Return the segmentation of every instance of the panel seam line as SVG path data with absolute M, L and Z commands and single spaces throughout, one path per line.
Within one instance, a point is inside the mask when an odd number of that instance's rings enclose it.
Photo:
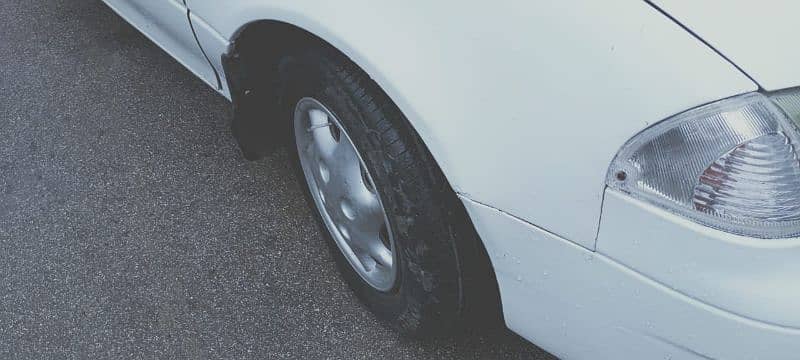
M 700 36 L 694 31 L 663 9 L 654 3 L 653 0 L 644 0 L 647 4 L 679 26 L 699 41 L 706 45 L 709 48 L 738 70 L 749 79 L 757 86 L 759 91 L 763 91 L 763 87 L 750 75 L 742 68 L 711 44 Z

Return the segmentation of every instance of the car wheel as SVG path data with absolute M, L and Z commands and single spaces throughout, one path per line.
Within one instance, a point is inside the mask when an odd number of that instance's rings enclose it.
M 282 101 L 290 114 L 292 149 L 299 173 L 306 187 L 308 200 L 332 249 L 342 274 L 359 298 L 379 317 L 408 335 L 433 334 L 452 329 L 479 305 L 482 312 L 494 312 L 480 305 L 485 297 L 471 294 L 488 293 L 484 287 L 497 285 L 481 281 L 492 270 L 480 255 L 482 249 L 461 205 L 418 136 L 397 108 L 369 77 L 340 54 L 309 48 L 283 58 L 279 66 L 285 88 Z

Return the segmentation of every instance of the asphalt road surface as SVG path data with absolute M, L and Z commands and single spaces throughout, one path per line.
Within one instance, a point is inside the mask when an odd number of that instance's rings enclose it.
M 548 354 L 507 331 L 486 332 L 453 338 L 421 341 L 402 338 L 380 324 L 359 304 L 339 276 L 283 151 L 258 162 L 246 162 L 239 154 L 228 127 L 232 116 L 227 102 L 97 0 L 59 0 L 41 1 L 0 0 L 0 358 L 179 358 L 484 359 L 550 359 Z

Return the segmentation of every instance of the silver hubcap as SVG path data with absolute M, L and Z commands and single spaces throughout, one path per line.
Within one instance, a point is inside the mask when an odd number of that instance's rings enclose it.
M 294 130 L 300 162 L 312 196 L 325 224 L 338 246 L 354 269 L 366 282 L 379 291 L 388 291 L 393 287 L 396 276 L 396 262 L 394 241 L 386 213 L 371 176 L 355 146 L 335 115 L 320 102 L 312 98 L 303 98 L 297 103 L 294 114 Z

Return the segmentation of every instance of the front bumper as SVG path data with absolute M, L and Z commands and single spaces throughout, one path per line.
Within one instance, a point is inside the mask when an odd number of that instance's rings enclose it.
M 722 236 L 729 245 L 753 245 L 748 239 L 722 234 L 628 199 L 622 194 L 607 193 L 598 242 L 598 251 L 594 252 L 493 208 L 462 198 L 479 233 L 483 239 L 497 275 L 507 326 L 558 357 L 574 359 L 644 359 L 659 358 L 682 359 L 794 359 L 800 354 L 800 330 L 791 325 L 800 314 L 800 303 L 796 285 L 789 283 L 794 264 L 772 262 L 774 266 L 755 274 L 745 270 L 769 262 L 767 254 L 784 254 L 775 249 L 794 249 L 794 240 L 783 241 L 778 245 L 762 245 L 765 253 L 750 256 L 750 263 L 743 258 L 730 259 L 720 258 L 733 253 L 722 252 L 715 258 L 712 244 L 703 245 L 706 257 L 687 257 L 680 263 L 676 257 L 697 251 L 697 244 L 710 241 L 708 236 Z M 732 271 L 737 263 L 742 270 Z M 722 286 L 711 286 L 717 280 Z

